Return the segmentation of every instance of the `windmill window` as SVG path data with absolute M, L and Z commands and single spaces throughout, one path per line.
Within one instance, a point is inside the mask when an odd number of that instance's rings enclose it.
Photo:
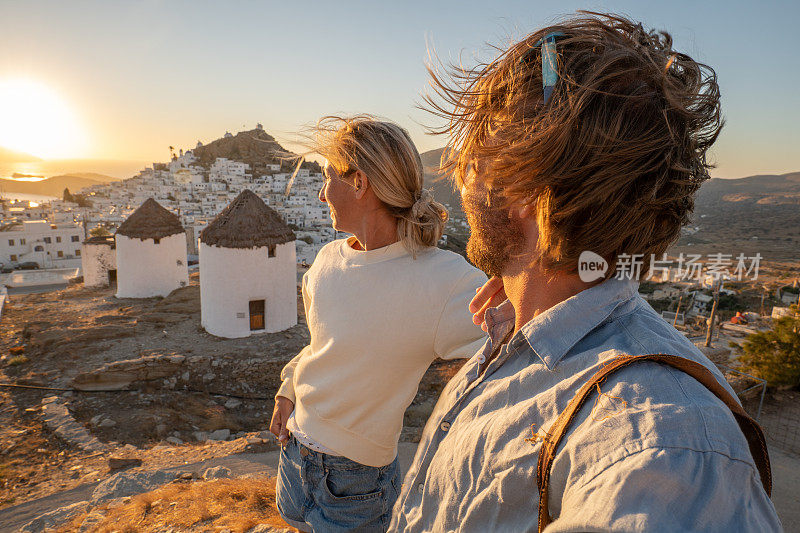
M 268 248 L 268 257 L 275 257 L 276 253 L 276 245 L 269 245 Z

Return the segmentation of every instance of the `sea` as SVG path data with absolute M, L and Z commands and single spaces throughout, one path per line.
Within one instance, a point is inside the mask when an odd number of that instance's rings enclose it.
M 54 176 L 82 172 L 88 172 L 100 174 L 120 179 L 125 179 L 133 177 L 153 162 L 140 160 L 69 159 L 51 160 L 36 162 L 14 163 L 0 163 L 0 178 L 13 179 L 23 181 L 37 181 Z M 0 191 L 3 198 L 15 201 L 31 201 L 39 203 L 45 202 L 56 198 L 49 196 Z M 25 177 L 14 177 L 14 174 L 25 175 Z

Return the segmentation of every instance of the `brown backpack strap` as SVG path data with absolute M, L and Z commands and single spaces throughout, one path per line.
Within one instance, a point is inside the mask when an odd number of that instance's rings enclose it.
M 548 506 L 550 470 L 559 444 L 568 430 L 571 423 L 595 387 L 611 374 L 631 364 L 642 361 L 649 361 L 667 365 L 687 373 L 701 383 L 729 407 L 745 436 L 766 493 L 771 496 L 772 482 L 769 457 L 761 428 L 744 410 L 732 395 L 720 384 L 709 370 L 700 364 L 682 357 L 666 354 L 648 354 L 636 356 L 623 355 L 609 361 L 581 388 L 551 426 L 544 437 L 537 465 L 537 480 L 539 492 L 538 532 L 542 532 L 551 521 Z

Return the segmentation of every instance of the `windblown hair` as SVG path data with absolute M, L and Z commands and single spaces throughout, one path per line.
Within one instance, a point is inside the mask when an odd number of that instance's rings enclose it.
M 318 122 L 313 135 L 313 151 L 326 158 L 340 175 L 356 169 L 361 170 L 366 176 L 377 197 L 397 220 L 398 237 L 409 252 L 414 256 L 424 248 L 436 246 L 442 234 L 448 214 L 444 206 L 434 200 L 430 192 L 423 188 L 423 166 L 418 151 L 406 131 L 394 123 L 378 120 L 369 115 L 358 115 L 351 117 L 327 116 Z
M 441 161 L 444 169 L 453 173 L 458 187 L 472 177 L 500 195 L 505 207 L 534 205 L 539 231 L 538 249 L 544 269 L 575 272 L 581 251 L 593 250 L 614 265 L 619 254 L 642 254 L 646 271 L 653 253 L 659 258 L 676 239 L 694 207 L 694 195 L 712 167 L 705 155 L 722 128 L 719 88 L 714 70 L 673 49 L 669 33 L 652 31 L 621 16 L 582 12 L 564 22 L 538 30 L 500 53 L 496 59 L 469 69 L 452 65 L 442 74 L 429 66 L 434 92 L 425 98 L 429 110 L 448 122 L 432 132 L 451 136 Z M 557 38 L 557 82 L 546 104 L 543 97 L 540 40 L 553 31 L 564 35 Z

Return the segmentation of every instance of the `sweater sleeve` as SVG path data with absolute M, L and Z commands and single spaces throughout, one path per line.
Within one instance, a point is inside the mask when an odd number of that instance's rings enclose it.
M 292 403 L 296 403 L 296 399 L 294 391 L 294 385 L 293 378 L 295 369 L 301 358 L 310 351 L 310 346 L 306 346 L 292 359 L 285 366 L 282 370 L 280 376 L 282 383 L 277 392 L 275 397 L 282 396 L 292 401 Z
M 485 343 L 486 335 L 472 320 L 472 313 L 468 310 L 469 303 L 475 295 L 475 289 L 483 285 L 487 280 L 486 276 L 479 270 L 470 266 L 468 271 L 464 273 L 452 289 L 440 316 L 436 330 L 434 345 L 434 351 L 437 356 L 443 359 L 468 358 L 474 355 L 481 347 Z
M 311 350 L 310 344 L 301 350 L 297 355 L 288 362 L 282 370 L 280 376 L 282 383 L 275 396 L 282 396 L 296 403 L 293 378 L 295 369 L 301 358 Z M 306 319 L 308 323 L 309 309 L 311 302 L 311 296 L 307 289 L 307 281 L 308 271 L 303 275 L 302 282 L 302 294 Z

